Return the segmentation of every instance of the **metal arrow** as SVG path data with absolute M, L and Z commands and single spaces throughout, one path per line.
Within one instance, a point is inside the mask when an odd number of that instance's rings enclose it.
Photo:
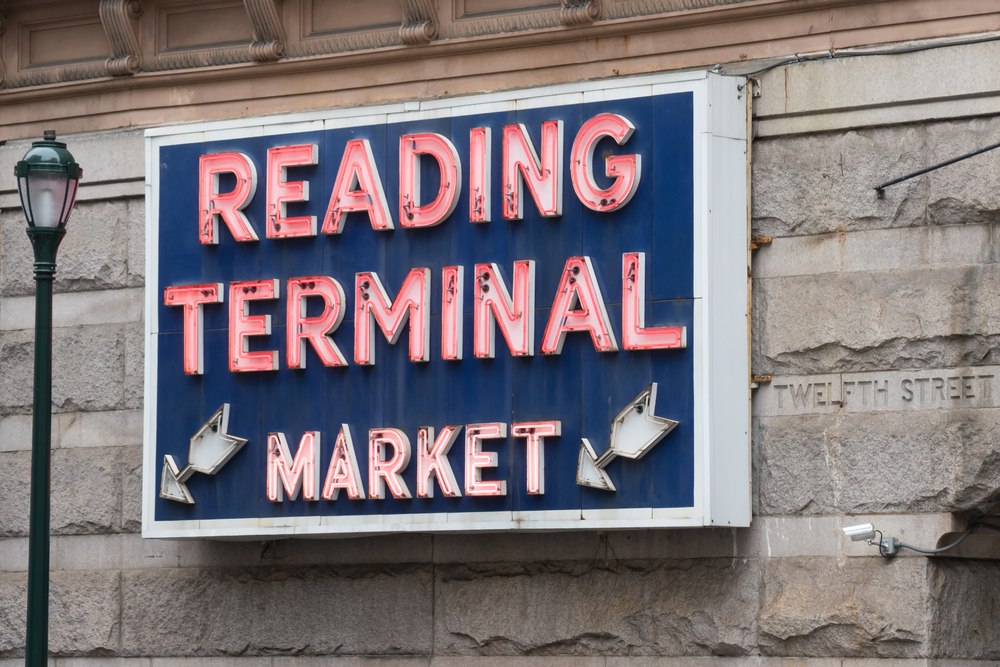
M 198 430 L 190 440 L 188 462 L 183 469 L 179 469 L 171 455 L 165 455 L 161 481 L 160 497 L 188 504 L 195 503 L 185 483 L 195 471 L 214 476 L 248 440 L 227 434 L 230 406 L 227 402 L 219 408 Z
M 185 471 L 189 474 L 182 479 L 174 458 L 170 455 L 165 455 L 161 479 L 161 484 L 160 497 L 188 504 L 194 504 L 194 500 L 184 482 L 193 472 L 189 467 L 185 467 Z
M 605 469 L 618 456 L 634 459 L 641 459 L 661 440 L 677 426 L 680 422 L 655 415 L 657 383 L 653 382 L 645 389 L 618 414 L 612 421 L 609 447 L 599 457 L 586 437 L 582 439 L 578 463 L 577 484 L 614 492 L 616 488 Z

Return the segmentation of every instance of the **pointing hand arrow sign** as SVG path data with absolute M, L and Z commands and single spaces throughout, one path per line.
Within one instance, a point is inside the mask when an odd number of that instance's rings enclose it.
M 188 504 L 195 503 L 185 483 L 195 471 L 214 476 L 248 440 L 227 434 L 230 405 L 226 403 L 221 406 L 199 429 L 190 440 L 188 463 L 180 470 L 171 455 L 165 455 L 161 481 L 160 497 Z
M 680 422 L 656 416 L 655 411 L 657 383 L 653 382 L 645 389 L 618 414 L 612 421 L 609 447 L 599 457 L 587 438 L 582 439 L 578 463 L 577 484 L 614 492 L 616 488 L 605 469 L 615 457 L 621 456 L 632 459 L 641 459 L 664 437 L 677 426 Z

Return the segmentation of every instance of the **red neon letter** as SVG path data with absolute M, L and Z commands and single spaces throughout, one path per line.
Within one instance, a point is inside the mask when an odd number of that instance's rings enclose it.
M 503 496 L 507 494 L 506 480 L 490 481 L 482 481 L 482 467 L 497 467 L 497 454 L 493 452 L 482 453 L 482 440 L 487 439 L 507 438 L 507 423 L 484 423 L 468 425 L 466 431 L 465 493 L 469 496 Z
M 470 133 L 470 186 L 469 190 L 470 222 L 490 222 L 491 216 L 491 149 L 492 143 L 490 127 L 483 128 L 471 128 Z
M 309 236 L 316 236 L 316 216 L 309 216 L 286 218 L 286 202 L 304 202 L 309 200 L 309 181 L 287 182 L 287 168 L 291 166 L 317 165 L 318 145 L 304 145 L 273 147 L 268 149 L 267 208 L 267 238 L 274 238 Z
M 377 274 L 373 272 L 356 273 L 355 316 L 355 363 L 361 365 L 375 365 L 375 352 L 374 325 L 378 324 L 390 344 L 395 344 L 401 335 L 404 324 L 409 320 L 409 359 L 414 362 L 429 361 L 429 341 L 430 315 L 428 306 L 430 299 L 430 269 L 416 268 L 409 272 L 395 299 L 391 302 Z
M 645 283 L 644 271 L 645 263 L 645 252 L 623 254 L 623 291 L 622 295 L 623 339 L 623 348 L 628 350 L 686 348 L 686 326 L 668 326 L 645 329 L 644 323 L 645 305 L 644 301 Z
M 414 228 L 435 226 L 445 219 L 454 211 L 461 190 L 462 174 L 459 156 L 451 141 L 440 135 L 431 132 L 400 136 L 400 223 L 402 227 Z M 431 204 L 421 205 L 420 196 L 421 189 L 419 159 L 420 154 L 432 156 L 437 162 L 440 170 L 440 187 L 437 196 Z
M 271 322 L 270 315 L 249 315 L 249 302 L 253 300 L 275 299 L 279 288 L 279 279 L 230 283 L 229 351 L 230 355 L 229 369 L 233 372 L 266 371 L 278 370 L 278 354 L 277 350 L 249 352 L 248 340 L 249 336 L 262 336 L 271 334 Z
M 368 139 L 355 139 L 347 142 L 322 228 L 322 233 L 339 234 L 343 231 L 344 214 L 354 211 L 364 211 L 368 213 L 374 230 L 392 230 L 394 226 L 386 201 L 381 181 Z
M 464 266 L 445 266 L 442 271 L 442 359 L 449 360 L 461 360 L 463 356 L 463 336 L 464 270 Z
M 571 179 L 579 200 L 592 211 L 612 211 L 625 205 L 633 196 L 638 186 L 641 173 L 641 155 L 607 156 L 605 160 L 605 175 L 616 180 L 607 190 L 600 190 L 594 180 L 594 148 L 600 139 L 607 136 L 614 138 L 619 145 L 623 145 L 635 130 L 631 122 L 619 114 L 604 113 L 596 116 L 584 123 L 574 142 L 571 153 Z
M 199 173 L 199 206 L 200 210 L 199 239 L 201 244 L 218 244 L 218 222 L 220 217 L 226 224 L 236 241 L 257 241 L 258 236 L 243 211 L 253 198 L 257 183 L 257 177 L 255 165 L 246 154 L 232 152 L 206 155 L 200 156 Z M 229 193 L 219 193 L 219 174 L 232 173 L 236 178 L 236 187 Z
M 167 306 L 183 305 L 183 367 L 186 374 L 203 374 L 203 328 L 202 305 L 206 303 L 223 303 L 224 295 L 222 283 L 200 285 L 167 287 L 164 292 L 164 301 Z
M 337 346 L 329 335 L 338 328 L 343 319 L 345 299 L 343 288 L 335 279 L 324 276 L 289 278 L 287 300 L 287 334 L 286 338 L 287 364 L 289 368 L 306 368 L 306 341 L 311 344 L 325 366 L 346 366 L 347 362 Z M 324 311 L 320 316 L 312 318 L 306 317 L 307 297 L 321 297 L 324 301 Z
M 474 310 L 474 355 L 478 358 L 493 358 L 495 350 L 495 336 L 494 317 L 499 326 L 513 356 L 532 356 L 534 352 L 534 285 L 535 269 L 533 259 L 514 262 L 513 299 L 496 264 L 476 264 L 476 270 Z
M 503 219 L 523 219 L 523 192 L 521 185 L 521 175 L 543 217 L 561 216 L 562 200 L 562 179 L 561 170 L 563 151 L 563 121 L 545 121 L 542 125 L 542 143 L 540 160 L 523 124 L 505 125 L 503 132 Z
M 342 424 L 331 459 L 321 497 L 326 500 L 337 500 L 340 489 L 346 489 L 349 498 L 365 500 L 365 496 L 349 425 Z
M 432 498 L 434 494 L 433 484 L 430 480 L 432 476 L 436 479 L 445 497 L 460 497 L 461 493 L 458 489 L 457 482 L 447 456 L 458 437 L 462 426 L 445 426 L 435 440 L 435 431 L 433 427 L 419 427 L 417 438 L 418 453 L 417 466 L 417 497 L 422 498 Z
M 268 433 L 268 448 L 266 482 L 267 498 L 273 502 L 283 502 L 283 491 L 287 493 L 290 500 L 296 500 L 301 487 L 304 500 L 319 500 L 319 467 L 320 431 L 307 431 L 303 435 L 293 462 L 284 433 Z
M 553 421 L 524 422 L 512 424 L 512 436 L 520 438 L 526 438 L 527 449 L 526 454 L 527 478 L 526 488 L 529 494 L 542 495 L 545 491 L 544 456 L 544 436 L 561 436 L 561 420 Z
M 411 447 L 407 436 L 401 430 L 390 428 L 371 430 L 369 438 L 369 496 L 373 499 L 385 499 L 385 488 L 387 484 L 393 497 L 411 499 L 412 495 L 400 473 L 408 464 L 411 454 Z M 392 446 L 393 454 L 391 459 L 385 460 L 385 445 Z
M 560 354 L 566 333 L 577 331 L 589 331 L 596 349 L 602 352 L 611 352 L 619 350 L 607 313 L 604 301 L 589 257 L 569 257 L 564 269 L 543 338 L 541 352 L 545 354 Z

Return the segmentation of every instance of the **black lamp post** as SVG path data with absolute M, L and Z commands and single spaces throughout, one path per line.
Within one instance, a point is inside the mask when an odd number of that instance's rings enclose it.
M 26 667 L 46 667 L 48 650 L 50 490 L 52 311 L 52 284 L 55 271 L 57 250 L 65 234 L 65 227 L 76 199 L 78 184 L 83 173 L 64 143 L 57 142 L 55 131 L 45 130 L 43 141 L 36 141 L 15 168 L 21 202 L 28 224 L 27 233 L 32 244 L 35 258 L 34 271 L 36 284 L 34 377 L 31 472 L 26 654 Z

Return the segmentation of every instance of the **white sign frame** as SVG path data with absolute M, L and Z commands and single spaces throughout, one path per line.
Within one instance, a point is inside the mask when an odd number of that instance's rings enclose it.
M 372 106 L 159 127 L 145 130 L 146 260 L 144 458 L 142 520 L 142 537 L 175 539 L 196 538 L 259 539 L 422 532 L 601 530 L 714 526 L 745 527 L 751 524 L 751 488 L 748 247 L 749 243 L 748 157 L 746 79 L 696 71 L 599 80 L 485 94 Z M 650 96 L 692 91 L 694 99 L 694 405 L 694 506 L 676 509 L 638 508 L 603 510 L 520 511 L 169 521 L 156 521 L 153 516 L 161 461 L 156 460 L 157 339 L 160 293 L 158 282 L 159 148 L 170 145 L 383 123 Z

